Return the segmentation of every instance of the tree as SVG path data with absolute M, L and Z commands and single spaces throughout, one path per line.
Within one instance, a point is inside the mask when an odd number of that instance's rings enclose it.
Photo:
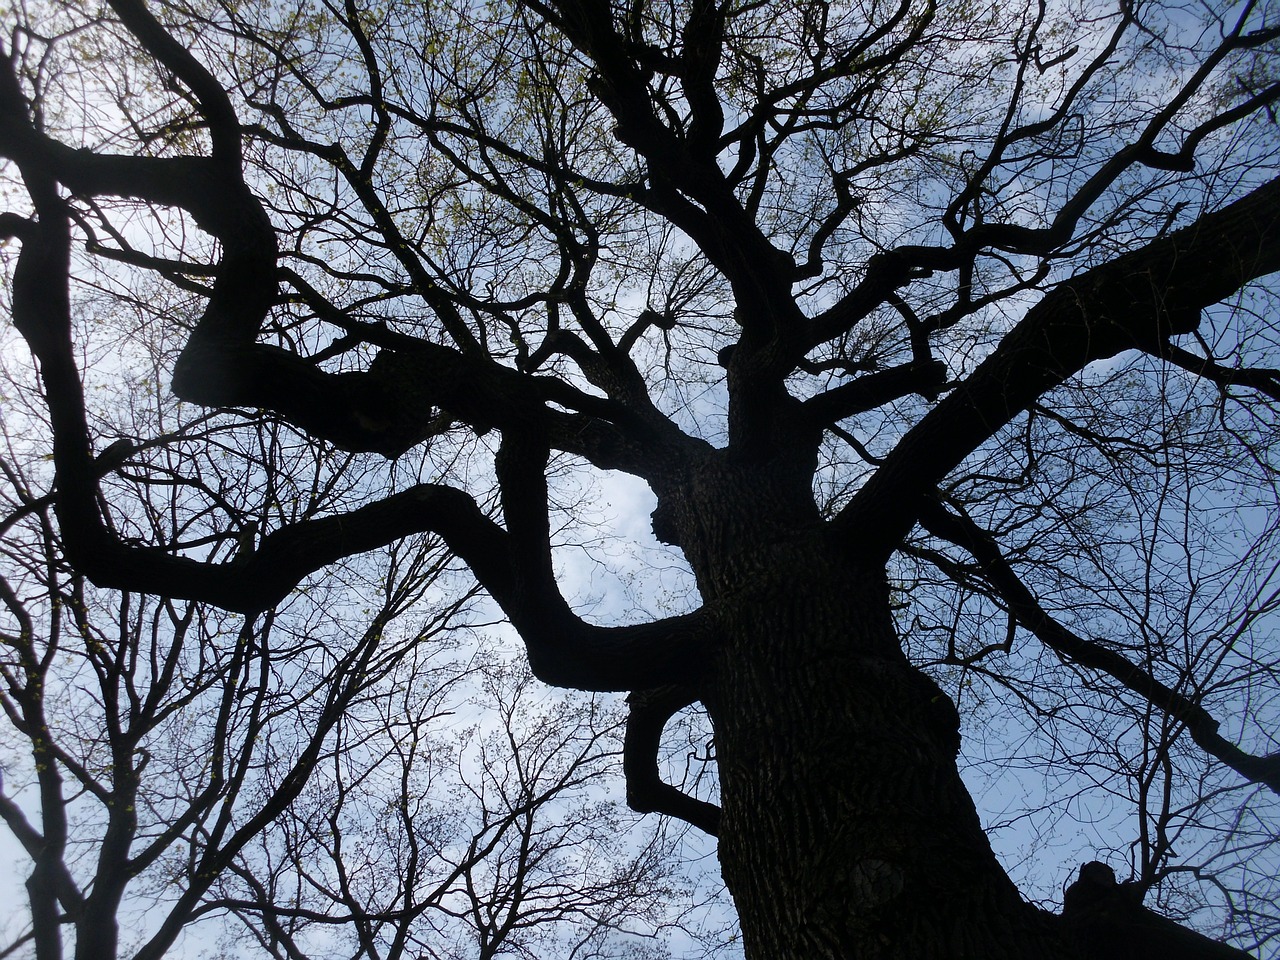
M 1280 268 L 1280 183 L 1274 171 L 1279 26 L 1267 4 L 753 3 L 556 0 L 297 4 L 111 0 L 101 10 L 49 2 L 16 10 L 0 92 L 0 148 L 21 187 L 0 225 L 15 245 L 11 315 L 38 363 L 52 427 L 57 519 L 70 565 L 98 584 L 259 614 L 343 559 L 426 532 L 439 536 L 516 628 L 537 677 L 569 689 L 629 692 L 628 799 L 714 832 L 749 957 L 1077 957 L 1067 926 L 1024 900 L 996 858 L 957 767 L 965 694 L 1005 695 L 1058 747 L 1049 762 L 1099 768 L 1135 811 L 1137 881 L 1144 891 L 1197 866 L 1173 845 L 1228 790 L 1258 786 L 1236 809 L 1261 811 L 1278 788 L 1275 645 L 1268 643 L 1276 527 L 1272 292 L 1263 279 Z M 261 410 L 364 465 L 385 457 L 392 481 L 359 486 L 360 504 L 272 522 L 229 564 L 184 538 L 185 510 L 140 533 L 117 530 L 99 490 L 115 468 L 88 423 L 75 304 L 93 290 L 153 313 L 180 343 L 170 368 L 174 394 L 207 410 Z M 601 624 L 564 596 L 556 562 L 574 538 L 573 472 L 619 471 L 641 479 L 656 497 L 651 530 L 688 565 L 697 597 L 685 607 Z M 664 723 L 698 702 L 714 727 L 719 803 L 677 789 L 655 770 Z M 1115 730 L 1110 754 L 1077 749 L 1085 735 Z M 209 515 L 246 509 L 208 500 Z

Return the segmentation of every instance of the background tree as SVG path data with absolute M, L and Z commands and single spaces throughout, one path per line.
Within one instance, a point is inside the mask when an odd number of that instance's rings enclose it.
M 112 0 L 100 10 L 47 4 L 18 9 L 0 88 L 0 148 L 21 188 L 0 226 L 19 248 L 12 270 L 12 318 L 38 361 L 53 435 L 57 521 L 71 567 L 100 584 L 259 614 L 346 558 L 428 532 L 438 535 L 512 622 L 538 678 L 578 690 L 631 691 L 626 764 L 632 806 L 674 814 L 715 835 L 750 957 L 1078 956 L 1070 927 L 1026 902 L 996 859 L 957 767 L 963 711 L 1005 751 L 970 733 L 967 759 L 1044 760 L 1058 776 L 1042 806 L 1073 808 L 1081 777 L 1122 803 L 1138 891 L 1197 896 L 1170 878 L 1195 874 L 1256 945 L 1275 935 L 1269 826 L 1280 776 L 1276 745 L 1274 368 L 1273 290 L 1257 282 L 1280 268 L 1280 181 L 1275 180 L 1278 25 L 1268 4 L 634 2 L 303 4 Z M 223 529 L 251 503 L 207 495 L 135 533 L 114 525 L 102 437 L 88 426 L 84 329 L 71 305 L 90 291 L 139 306 L 171 333 L 174 394 L 209 410 L 263 410 L 345 457 L 343 476 L 391 459 L 390 481 L 350 486 L 351 500 L 302 516 L 270 516 L 230 564 L 182 538 L 191 515 Z M 643 480 L 656 498 L 651 530 L 688 565 L 690 601 L 674 610 L 644 598 L 623 622 L 596 622 L 580 596 L 563 596 L 567 548 L 581 542 L 575 475 L 618 470 Z M 665 722 L 701 702 L 714 729 L 719 802 L 678 789 L 655 768 Z

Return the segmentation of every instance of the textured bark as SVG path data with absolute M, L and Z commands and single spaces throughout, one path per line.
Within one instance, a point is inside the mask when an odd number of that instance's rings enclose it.
M 636 805 L 679 815 L 719 835 L 724 875 L 738 904 L 750 958 L 1075 957 L 1069 938 L 1115 942 L 1113 917 L 1095 917 L 1074 932 L 1023 901 L 996 861 L 957 769 L 958 715 L 945 694 L 906 660 L 894 624 L 883 562 L 930 509 L 938 484 L 1003 427 L 1092 362 L 1137 348 L 1193 369 L 1199 360 L 1167 341 L 1196 330 L 1203 309 L 1280 267 L 1280 179 L 1055 286 L 962 381 L 930 354 L 929 336 L 974 313 L 975 257 L 1043 258 L 1043 279 L 1085 222 L 1110 223 L 1100 200 L 1137 166 L 1190 172 L 1199 140 L 1280 98 L 1274 85 L 1191 131 L 1177 154 L 1156 152 L 1198 80 L 1123 145 L 1099 142 L 1096 157 L 1115 150 L 1041 226 L 981 219 L 990 173 L 1039 124 L 997 134 L 991 163 L 960 185 L 944 216 L 949 245 L 888 248 L 865 262 L 860 281 L 823 274 L 823 244 L 862 201 L 830 157 L 833 197 L 827 214 L 778 232 L 760 206 L 767 175 L 809 99 L 831 78 L 864 75 L 869 97 L 877 70 L 911 56 L 938 6 L 905 3 L 841 56 L 817 55 L 813 76 L 759 94 L 753 115 L 726 132 L 721 66 L 732 7 L 693 0 L 678 43 L 664 53 L 598 1 L 526 0 L 523 8 L 562 35 L 592 66 L 587 85 L 645 174 L 587 187 L 551 139 L 527 164 L 565 188 L 565 208 L 578 206 L 569 184 L 641 207 L 690 239 L 731 291 L 740 336 L 715 354 L 725 369 L 728 450 L 714 451 L 662 415 L 630 350 L 650 322 L 668 332 L 679 318 L 647 310 L 616 340 L 588 305 L 587 265 L 544 291 L 549 318 L 541 347 L 489 356 L 463 313 L 479 291 L 453 296 L 454 283 L 405 243 L 390 201 L 369 176 L 387 135 L 381 127 L 358 170 L 341 144 L 292 143 L 346 184 L 336 195 L 359 204 L 370 242 L 412 283 L 445 343 L 365 323 L 281 268 L 282 238 L 245 172 L 244 130 L 220 81 L 137 0 L 107 0 L 117 21 L 180 88 L 209 144 L 208 156 L 113 155 L 58 142 L 42 126 L 15 54 L 0 61 L 0 153 L 19 168 L 34 215 L 0 214 L 0 236 L 22 241 L 12 285 L 13 320 L 40 363 L 54 437 L 57 513 L 69 565 L 104 586 L 193 598 L 256 615 L 279 601 L 312 570 L 413 534 L 434 533 L 467 565 L 526 642 L 532 671 L 550 684 L 636 692 L 625 763 Z M 112 465 L 95 456 L 71 324 L 72 227 L 78 204 L 113 196 L 185 212 L 219 246 L 207 302 L 172 371 L 176 395 L 207 407 L 261 407 L 339 448 L 396 456 L 454 424 L 503 435 L 497 463 L 502 524 L 465 490 L 427 482 L 340 515 L 309 518 L 272 531 L 232 563 L 212 564 L 119 539 L 101 513 L 99 481 Z M 583 623 L 560 594 L 552 561 L 546 470 L 554 450 L 645 478 L 659 495 L 654 532 L 685 551 L 706 607 L 687 615 L 623 628 Z M 1123 681 L 1241 773 L 1274 782 L 1274 758 L 1243 758 L 1174 692 L 1055 625 L 1003 565 L 997 546 L 961 528 L 952 541 L 967 546 L 1017 618 L 1055 650 Z M 903 436 L 832 524 L 818 516 L 811 489 L 822 431 L 914 391 L 932 398 L 948 394 Z M 695 696 L 706 703 L 715 724 L 724 808 L 716 810 L 661 783 L 654 762 L 666 718 Z M 375 356 L 364 369 L 333 372 L 321 361 L 263 341 L 264 324 L 285 297 L 296 297 Z M 931 318 L 908 320 L 910 354 L 847 356 L 862 320 L 892 306 L 908 318 L 907 287 L 929 273 L 956 273 L 955 302 Z M 40 960 L 60 955 L 58 899 L 69 913 L 64 824 L 48 832 L 29 886 Z M 295 777 L 272 800 L 273 806 L 205 864 L 140 958 L 156 960 L 173 942 L 230 856 L 302 788 Z M 101 870 L 83 904 L 78 956 L 110 956 L 125 873 Z M 606 262 L 593 217 L 560 217 L 558 203 L 530 221 L 559 240 L 565 264 Z M 820 353 L 850 378 L 799 400 L 788 380 Z M 793 289 L 801 276 L 853 287 L 818 317 L 806 316 Z M 131 799 L 113 814 L 103 862 L 124 862 L 135 830 Z M 1245 31 L 1247 17 L 1206 61 L 1202 79 L 1231 51 L 1275 42 L 1275 28 Z M 1259 379 L 1208 364 L 1198 372 L 1221 384 Z M 655 64 L 682 92 L 671 102 L 653 84 Z M 552 377 L 555 356 L 575 363 L 582 376 Z M 812 235 L 805 266 L 788 250 L 806 232 Z M 574 315 L 585 339 L 558 324 L 559 307 Z M 368 106 L 385 119 L 379 79 Z M 59 800 L 55 767 L 41 787 Z
M 713 720 L 721 782 L 720 857 L 724 876 L 739 909 L 748 958 L 1068 957 L 1073 955 L 1054 919 L 1024 902 L 996 860 L 956 767 L 959 718 L 948 696 L 906 660 L 892 622 L 888 583 L 876 561 L 865 564 L 834 544 L 816 516 L 800 523 L 807 492 L 790 481 L 790 464 L 735 466 L 724 457 L 685 485 L 698 502 L 670 512 L 685 519 L 681 527 L 687 553 L 702 560 L 694 568 L 725 639 L 705 699 Z
M 725 654 L 712 704 L 724 808 L 720 835 L 722 868 L 739 907 L 749 956 L 778 958 L 1067 956 L 1045 919 L 1021 899 L 996 861 L 956 768 L 957 720 L 950 699 L 904 660 L 895 645 L 884 578 L 870 570 L 851 586 L 835 587 L 820 568 L 830 556 L 809 549 L 794 552 L 776 577 L 760 576 L 752 592 L 733 605 L 733 642 Z

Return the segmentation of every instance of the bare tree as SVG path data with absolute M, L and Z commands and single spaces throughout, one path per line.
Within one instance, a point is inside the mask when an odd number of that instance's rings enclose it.
M 635 809 L 667 812 L 715 835 L 749 957 L 1079 957 L 1079 929 L 1027 902 L 996 858 L 957 764 L 1048 768 L 1042 809 L 1075 809 L 1092 790 L 1119 805 L 1137 893 L 1218 900 L 1254 947 L 1277 935 L 1268 895 L 1280 761 L 1276 748 L 1274 290 L 1264 279 L 1280 268 L 1280 181 L 1275 180 L 1278 16 L 1267 3 L 680 2 L 280 3 L 108 0 L 102 8 L 37 2 L 14 11 L 0 90 L 0 152 L 11 164 L 12 318 L 38 363 L 53 439 L 54 511 L 70 568 L 99 584 L 258 615 L 358 555 L 425 534 L 438 536 L 516 628 L 539 679 L 583 691 L 629 691 L 628 796 Z M 91 420 L 95 331 L 72 306 L 97 298 L 152 317 L 175 354 L 166 368 L 175 395 L 209 411 L 260 411 L 344 460 L 341 475 L 369 478 L 382 457 L 396 483 L 353 482 L 317 511 L 263 525 L 228 564 L 181 535 L 193 518 L 216 530 L 271 503 L 261 490 L 207 491 L 143 529 L 120 530 L 102 496 L 118 475 Z M 573 478 L 627 472 L 653 491 L 652 531 L 692 577 L 687 605 L 642 601 L 630 619 L 595 619 L 563 581 L 570 548 L 590 549 Z M 715 793 L 682 790 L 658 764 L 668 720 L 701 703 L 714 729 Z
M 490 730 L 467 725 L 447 740 L 422 710 L 431 708 L 416 685 L 398 685 L 373 716 L 346 719 L 344 738 L 359 738 L 361 748 L 335 750 L 328 770 L 313 779 L 311 795 L 288 810 L 283 828 L 259 835 L 260 854 L 232 867 L 214 903 L 237 913 L 272 957 L 295 958 L 325 953 L 367 958 L 666 957 L 666 935 L 685 926 L 683 881 L 673 871 L 675 837 L 660 832 L 640 837 L 607 788 L 618 775 L 621 714 L 601 703 L 548 701 L 523 667 L 484 659 L 478 680 L 483 702 L 457 714 L 488 719 Z

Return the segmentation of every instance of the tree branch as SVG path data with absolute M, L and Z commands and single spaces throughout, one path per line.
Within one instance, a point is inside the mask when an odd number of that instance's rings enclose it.
M 510 535 L 485 516 L 469 495 L 444 485 L 422 484 L 345 514 L 293 523 L 265 537 L 258 549 L 227 564 L 213 564 L 173 555 L 161 548 L 125 545 L 106 526 L 98 509 L 98 467 L 92 455 L 81 381 L 72 351 L 68 279 L 70 238 L 66 209 L 48 172 L 24 162 L 20 167 L 34 199 L 38 220 L 19 225 L 23 244 L 14 273 L 13 320 L 39 360 L 53 428 L 58 517 L 69 562 L 99 585 L 204 601 L 254 615 L 278 603 L 304 576 L 338 559 L 370 550 L 415 533 L 434 532 L 442 537 L 504 609 L 528 645 L 531 667 L 544 682 L 582 689 L 625 690 L 656 686 L 697 675 L 706 663 L 712 633 L 708 616 L 693 614 L 637 626 L 604 628 L 585 624 L 568 608 L 555 585 L 545 533 L 533 519 L 539 497 L 545 526 L 545 439 L 540 441 L 541 461 L 523 448 L 498 467 L 500 479 L 518 474 L 517 482 L 504 482 L 504 501 L 516 527 Z M 528 411 L 516 409 L 506 419 L 527 429 L 510 431 L 525 444 L 542 432 Z M 597 423 L 547 411 L 540 403 L 533 412 L 558 425 L 574 424 L 579 434 L 589 435 Z M 531 379 L 491 364 L 483 367 L 495 376 L 527 386 Z M 495 409 L 503 394 L 478 401 Z M 532 461 L 536 479 L 523 468 Z
M 21 810 L 3 791 L 3 783 L 0 781 L 0 818 L 33 861 L 39 860 L 46 846 L 44 837 L 31 825 Z M 83 907 L 84 898 L 67 869 L 64 861 L 59 857 L 53 864 L 53 869 L 58 899 L 67 915 L 75 916 Z
M 552 564 L 547 494 L 547 448 L 533 436 L 513 434 L 505 436 L 495 465 L 508 532 L 509 545 L 507 581 L 497 590 L 481 577 L 526 643 L 531 669 L 543 682 L 580 689 L 633 690 L 675 682 L 688 683 L 703 674 L 715 635 L 712 617 L 703 611 L 635 626 L 605 627 L 587 625 L 572 611 L 558 588 Z M 653 677 L 662 677 L 657 683 L 646 682 Z
M 440 409 L 481 432 L 499 426 L 527 431 L 536 423 L 558 447 L 583 455 L 601 467 L 641 471 L 664 457 L 651 448 L 660 432 L 666 446 L 685 438 L 673 430 L 662 431 L 622 403 L 593 396 L 553 378 L 526 376 L 481 356 L 407 337 L 399 337 L 396 349 L 383 349 L 365 371 L 336 373 L 325 371 L 310 359 L 255 341 L 268 312 L 279 302 L 276 236 L 261 203 L 248 189 L 239 170 L 199 157 L 165 158 L 101 155 L 69 148 L 35 130 L 11 63 L 0 63 L 0 153 L 26 169 L 81 194 L 130 197 L 189 211 L 203 229 L 222 241 L 215 282 L 205 310 L 174 366 L 173 390 L 182 399 L 208 406 L 239 406 L 274 410 L 305 430 L 344 449 L 397 456 L 436 431 Z M 43 283 L 48 290 L 29 289 L 27 312 L 70 311 L 50 298 L 64 299 L 67 270 L 48 269 Z M 25 239 L 35 228 L 11 215 L 0 224 L 0 232 Z M 46 205 L 42 221 L 68 215 L 59 202 Z M 549 402 L 579 413 L 561 413 L 548 408 Z
M 1280 181 L 1278 177 L 1218 212 L 1207 214 L 1194 224 L 1062 283 L 1031 309 L 983 363 L 904 436 L 879 469 L 833 523 L 861 546 L 878 545 L 887 555 L 915 523 L 928 492 L 957 465 L 1037 399 L 1093 362 L 1133 348 L 1156 352 L 1167 337 L 1192 331 L 1198 326 L 1201 310 L 1228 297 L 1249 281 L 1280 270 Z
M 945 383 L 947 374 L 946 364 L 940 361 L 921 363 L 913 362 L 868 374 L 849 381 L 806 400 L 802 405 L 803 414 L 814 423 L 825 426 L 870 410 L 909 394 L 935 391 Z
M 182 81 L 195 95 L 200 105 L 200 110 L 208 124 L 212 143 L 213 159 L 238 175 L 242 156 L 239 123 L 227 93 L 207 69 L 180 43 L 172 37 L 147 9 L 142 0 L 107 0 L 121 22 L 140 42 L 144 49 Z
M 1099 643 L 1082 638 L 1054 619 L 1015 573 L 992 536 L 967 517 L 949 512 L 935 499 L 927 499 L 920 513 L 920 522 L 926 531 L 969 552 L 979 563 L 988 581 L 994 586 L 1018 622 L 1058 655 L 1082 666 L 1100 670 L 1186 726 L 1192 740 L 1206 752 L 1247 779 L 1280 794 L 1280 753 L 1257 758 L 1219 735 L 1219 723 L 1199 703 L 1159 682 L 1151 673 Z
M 698 700 L 693 688 L 686 686 L 668 686 L 661 688 L 633 692 L 627 699 L 629 708 L 623 752 L 623 764 L 629 806 L 640 813 L 657 812 L 683 820 L 713 836 L 718 836 L 722 810 L 716 805 L 693 797 L 661 779 L 657 759 L 662 733 L 668 720 L 683 708 Z
M 1155 353 L 1175 366 L 1204 378 L 1224 389 L 1229 386 L 1240 386 L 1254 389 L 1274 400 L 1280 401 L 1280 370 L 1267 368 L 1231 367 L 1224 366 L 1211 357 L 1202 357 L 1182 348 L 1167 343 L 1161 345 Z

